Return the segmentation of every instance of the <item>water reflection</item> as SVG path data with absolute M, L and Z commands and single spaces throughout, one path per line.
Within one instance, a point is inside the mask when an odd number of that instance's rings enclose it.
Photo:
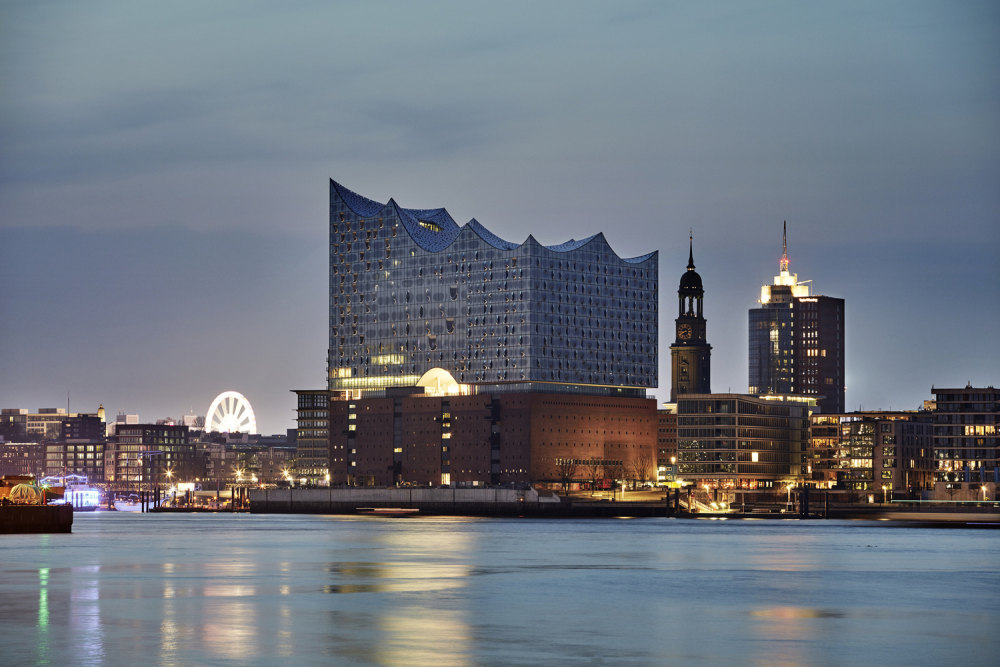
M 48 596 L 49 568 L 41 568 L 38 570 L 39 588 L 39 595 L 37 621 L 37 643 L 40 662 L 47 662 L 49 654 L 49 615 Z
M 263 581 L 258 570 L 249 562 L 238 560 L 230 561 L 216 560 L 204 564 L 201 574 L 206 581 L 199 592 L 201 600 L 199 604 L 200 617 L 198 627 L 200 631 L 201 643 L 206 651 L 215 658 L 245 661 L 257 655 L 260 650 L 260 631 L 258 615 L 258 606 L 253 599 L 258 593 L 258 587 L 245 581 Z
M 765 619 L 777 621 L 783 621 L 799 619 L 826 618 L 840 618 L 845 616 L 844 612 L 829 610 L 798 607 L 790 607 L 786 606 L 752 610 L 751 615 L 755 617 Z
M 806 665 L 812 662 L 808 648 L 812 642 L 836 635 L 835 628 L 830 626 L 831 620 L 843 618 L 844 614 L 838 611 L 808 607 L 788 606 L 772 606 L 751 610 L 751 616 L 756 622 L 750 625 L 749 631 L 750 635 L 760 639 L 761 650 L 750 661 L 758 665 Z
M 257 606 L 251 599 L 227 600 L 223 601 L 206 601 L 203 605 L 202 625 L 200 629 L 200 644 L 212 659 L 223 658 L 245 662 L 258 655 L 261 648 L 259 644 L 259 633 L 264 628 L 258 625 Z
M 449 666 L 470 664 L 470 629 L 459 612 L 434 609 L 422 606 L 411 606 L 397 609 L 379 619 L 379 629 L 381 633 L 375 654 L 376 663 L 387 665 L 400 665 L 404 664 Z
M 466 585 L 464 579 L 471 575 L 471 568 L 464 564 L 412 562 L 375 563 L 361 562 L 339 562 L 326 565 L 326 572 L 332 575 L 334 582 L 323 587 L 322 592 L 336 594 L 365 593 L 389 593 L 431 591 L 460 588 Z
M 277 616 L 277 624 L 275 644 L 276 652 L 279 657 L 292 657 L 295 652 L 295 639 L 293 615 L 291 606 L 287 597 L 290 593 L 290 587 L 281 585 L 280 589 L 281 601 L 279 605 Z
M 69 621 L 72 635 L 79 638 L 76 644 L 81 663 L 96 664 L 103 660 L 105 655 L 99 598 L 99 582 L 100 567 L 96 565 L 73 567 L 71 573 L 72 581 L 70 595 Z

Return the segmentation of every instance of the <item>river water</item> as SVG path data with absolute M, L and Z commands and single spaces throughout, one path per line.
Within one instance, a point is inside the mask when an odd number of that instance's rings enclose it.
M 72 535 L 0 535 L 0 651 L 6 664 L 212 665 L 339 664 L 410 665 L 624 664 L 887 665 L 920 664 L 992 665 L 1000 663 L 1000 530 L 902 527 L 887 522 L 508 519 L 335 517 L 298 515 L 77 513 Z

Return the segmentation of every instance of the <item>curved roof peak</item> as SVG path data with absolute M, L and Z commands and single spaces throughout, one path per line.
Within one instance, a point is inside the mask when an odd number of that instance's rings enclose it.
M 482 240 L 499 249 L 504 250 L 513 250 L 519 247 L 521 244 L 514 243 L 503 239 L 489 230 L 473 217 L 466 225 L 479 236 Z
M 331 180 L 331 196 L 335 193 L 341 201 L 357 214 L 366 217 L 370 217 L 376 214 L 386 206 L 382 204 L 358 194 L 348 189 L 332 179 Z
M 500 250 L 513 251 L 524 245 L 536 244 L 548 250 L 556 252 L 569 252 L 582 247 L 593 241 L 600 241 L 614 253 L 602 232 L 578 240 L 572 239 L 556 245 L 542 245 L 531 235 L 521 244 L 505 240 L 492 232 L 474 218 L 460 228 L 445 208 L 421 209 L 411 209 L 400 207 L 393 197 L 385 205 L 353 192 L 331 178 L 331 201 L 335 196 L 357 215 L 364 217 L 373 217 L 389 208 L 401 222 L 412 239 L 424 250 L 435 252 L 445 250 L 456 240 L 463 229 L 467 227 L 486 243 Z M 632 258 L 618 258 L 627 263 L 642 263 L 657 255 L 656 251 L 641 256 Z

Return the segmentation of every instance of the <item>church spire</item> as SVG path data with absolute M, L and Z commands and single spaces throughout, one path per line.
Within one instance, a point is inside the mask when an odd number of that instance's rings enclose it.
M 779 268 L 782 273 L 788 272 L 789 268 L 789 262 L 787 252 L 787 221 L 783 221 L 783 250 L 781 259 L 779 263 Z
M 689 237 L 689 259 L 687 267 L 688 270 L 691 271 L 695 270 L 695 266 L 693 260 L 693 230 L 691 230 Z

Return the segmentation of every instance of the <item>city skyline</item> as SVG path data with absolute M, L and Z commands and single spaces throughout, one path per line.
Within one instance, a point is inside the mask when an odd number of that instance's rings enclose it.
M 1000 87 L 996 80 L 1000 11 L 990 3 L 887 3 L 808 7 L 782 2 L 685 7 L 643 3 L 469 8 L 453 3 L 326 8 L 318 4 L 249 12 L 236 3 L 140 8 L 112 2 L 52 11 L 28 5 L 3 10 L 0 130 L 0 407 L 64 407 L 68 391 L 72 410 L 139 413 L 144 422 L 202 412 L 219 392 L 236 389 L 250 398 L 265 434 L 293 426 L 296 387 L 323 387 L 327 341 L 326 179 L 385 202 L 391 196 L 413 208 L 446 206 L 458 221 L 474 218 L 503 238 L 520 243 L 532 232 L 545 245 L 603 232 L 620 257 L 659 251 L 659 399 L 668 400 L 676 279 L 684 272 L 690 228 L 703 286 L 715 392 L 747 391 L 747 313 L 779 265 L 782 221 L 787 219 L 790 266 L 819 293 L 845 299 L 847 408 L 912 409 L 931 396 L 931 386 L 996 385 L 1000 230 Z

